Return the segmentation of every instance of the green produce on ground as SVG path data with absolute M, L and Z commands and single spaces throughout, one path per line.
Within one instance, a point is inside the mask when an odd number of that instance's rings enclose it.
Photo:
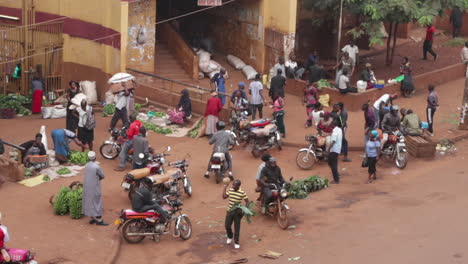
M 66 167 L 63 167 L 59 169 L 55 172 L 59 175 L 65 175 L 70 174 L 72 173 L 70 169 Z
M 148 130 L 151 131 L 161 134 L 165 135 L 170 134 L 174 133 L 173 132 L 171 128 L 164 128 L 153 124 L 148 122 L 143 122 L 144 127 Z
M 198 135 L 199 130 L 202 125 L 204 121 L 203 117 L 202 119 L 198 121 L 198 123 L 193 129 L 189 131 L 188 136 L 192 138 L 196 138 Z
M 49 176 L 48 175 L 44 175 L 42 179 L 44 182 L 49 182 L 51 180 Z
M 328 87 L 328 88 L 332 87 L 328 80 L 324 79 L 322 79 L 318 81 L 317 84 L 317 88 L 318 90 L 322 90 L 324 87 Z
M 166 113 L 162 112 L 155 112 L 154 116 L 157 117 L 165 117 L 166 115 Z
M 30 115 L 31 111 L 27 108 L 31 104 L 32 100 L 30 96 L 24 96 L 17 94 L 10 94 L 6 95 L 0 95 L 0 109 L 12 109 L 18 114 L 25 115 Z
M 69 162 L 75 164 L 82 166 L 84 166 L 88 161 L 88 153 L 89 151 L 82 152 L 76 151 L 70 151 L 69 158 Z
M 253 217 L 257 214 L 256 213 L 253 209 L 255 205 L 253 204 L 255 203 L 251 202 L 246 206 L 244 205 L 239 203 L 233 206 L 233 210 L 237 209 L 241 209 L 243 212 L 246 220 L 250 225 L 251 221 L 251 217 Z
M 288 194 L 289 192 L 289 197 L 293 199 L 303 199 L 307 197 L 309 193 L 321 190 L 322 189 L 327 188 L 329 184 L 328 180 L 316 175 L 315 175 L 305 179 L 293 181 L 287 188 Z
M 33 172 L 31 168 L 25 168 L 24 171 L 24 176 L 27 178 L 33 176 Z
M 67 214 L 69 208 L 68 207 L 68 202 L 67 197 L 68 199 L 68 193 L 72 191 L 71 190 L 69 187 L 62 187 L 64 188 L 60 189 L 59 193 L 56 197 L 54 202 L 53 207 L 54 214 L 59 215 L 63 215 Z
M 70 191 L 67 195 L 68 206 L 69 208 L 70 213 L 70 217 L 73 219 L 79 219 L 83 216 L 82 211 L 82 199 L 83 189 L 84 188 L 80 187 L 78 189 Z
M 139 112 L 142 107 L 142 104 L 136 103 L 134 106 L 134 110 L 135 112 Z
M 108 104 L 104 106 L 102 114 L 103 117 L 112 116 L 115 112 L 115 104 Z

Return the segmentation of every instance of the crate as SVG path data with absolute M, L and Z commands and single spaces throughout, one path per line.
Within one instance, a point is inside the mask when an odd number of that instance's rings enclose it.
M 435 155 L 437 143 L 433 142 L 430 138 L 426 137 L 416 136 L 407 136 L 406 139 L 406 143 L 409 154 L 417 158 L 427 158 L 432 157 Z

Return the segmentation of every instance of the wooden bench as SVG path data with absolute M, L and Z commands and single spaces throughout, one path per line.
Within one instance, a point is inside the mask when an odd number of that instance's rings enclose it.
M 405 138 L 408 151 L 410 155 L 415 157 L 418 158 L 425 158 L 432 157 L 435 155 L 437 143 L 433 142 L 429 137 L 423 136 L 406 136 Z

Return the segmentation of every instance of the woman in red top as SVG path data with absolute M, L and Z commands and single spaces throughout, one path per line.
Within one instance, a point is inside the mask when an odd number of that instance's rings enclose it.
M 219 117 L 219 113 L 222 109 L 223 106 L 221 100 L 215 91 L 214 90 L 211 94 L 212 97 L 207 101 L 205 113 L 206 125 L 206 129 L 205 134 L 209 136 L 213 135 L 216 131 L 216 124 L 218 121 Z

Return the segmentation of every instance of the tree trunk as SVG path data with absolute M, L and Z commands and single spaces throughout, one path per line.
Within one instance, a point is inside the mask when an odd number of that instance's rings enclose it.
M 396 22 L 394 26 L 393 39 L 393 43 L 391 53 L 390 62 L 390 66 L 393 62 L 393 60 L 396 47 L 397 35 L 398 27 L 398 23 Z
M 462 130 L 468 130 L 468 76 L 464 76 L 466 77 L 465 81 L 465 85 L 463 99 L 461 108 L 460 119 L 459 129 Z
M 391 51 L 390 47 L 392 35 L 393 26 L 393 22 L 390 22 L 389 27 L 389 32 L 387 41 L 386 52 L 386 62 L 385 62 L 387 66 L 391 64 L 390 61 L 390 51 Z

